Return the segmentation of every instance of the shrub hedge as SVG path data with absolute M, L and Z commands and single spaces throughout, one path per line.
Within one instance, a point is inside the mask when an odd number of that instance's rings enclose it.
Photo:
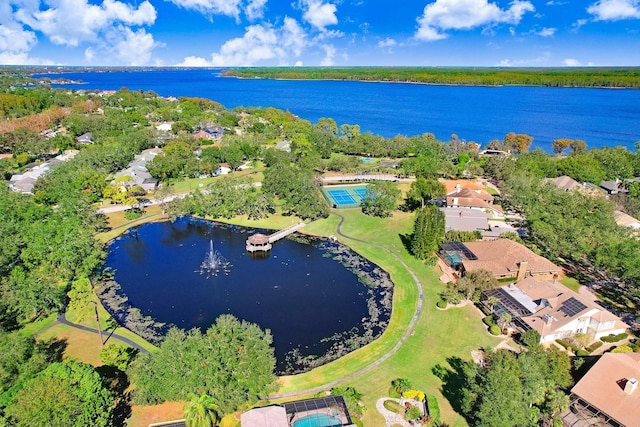
M 493 316 L 494 315 L 491 315 L 484 317 L 482 320 L 484 324 L 490 327 L 497 324 L 496 323 L 496 322 Z
M 573 345 L 568 342 L 561 339 L 558 339 L 555 341 L 566 349 L 570 349 L 571 350 L 575 353 L 577 353 L 579 349 Z
M 604 336 L 600 338 L 601 341 L 609 343 L 617 342 L 627 338 L 629 336 L 628 333 L 619 333 L 621 334 Z
M 603 342 L 601 341 L 596 341 L 586 348 L 586 350 L 590 353 L 592 353 L 603 345 Z
M 489 327 L 489 331 L 492 335 L 497 336 L 502 334 L 502 330 L 501 329 L 498 325 L 494 324 Z
M 442 309 L 446 308 L 447 304 L 447 301 L 443 300 L 439 300 L 436 304 L 437 307 Z
M 436 397 L 432 395 L 427 395 L 426 397 L 427 403 L 427 407 L 428 413 L 432 420 L 434 424 L 439 423 L 440 419 L 440 411 L 438 402 Z

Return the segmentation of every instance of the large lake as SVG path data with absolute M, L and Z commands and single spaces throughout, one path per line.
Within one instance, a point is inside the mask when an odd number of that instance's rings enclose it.
M 374 83 L 343 81 L 297 81 L 225 78 L 220 75 L 220 70 L 199 69 L 194 70 L 165 70 L 69 73 L 51 76 L 84 81 L 84 85 L 66 85 L 62 87 L 115 90 L 125 87 L 132 90 L 152 90 L 162 96 L 181 96 L 204 97 L 220 102 L 226 107 L 250 106 L 273 107 L 288 111 L 314 123 L 321 117 L 331 117 L 339 124 L 359 124 L 362 130 L 388 137 L 400 134 L 410 136 L 430 132 L 435 134 L 438 139 L 446 141 L 455 133 L 459 138 L 484 144 L 494 139 L 502 139 L 507 132 L 525 133 L 534 137 L 533 147 L 539 147 L 550 152 L 551 142 L 559 138 L 583 139 L 591 149 L 606 146 L 624 146 L 635 151 L 634 143 L 640 140 L 640 89 L 605 89 L 526 87 L 513 86 L 497 87 L 444 86 L 395 83 Z
M 270 254 L 254 257 L 245 252 L 245 239 L 256 230 L 218 224 L 210 221 L 185 218 L 173 222 L 149 223 L 133 229 L 111 243 L 105 266 L 115 271 L 115 278 L 131 306 L 141 310 L 142 315 L 186 329 L 195 328 L 207 329 L 219 315 L 228 313 L 272 331 L 279 374 L 303 371 L 336 358 L 377 338 L 385 330 L 391 312 L 392 284 L 384 271 L 360 257 L 342 245 L 317 239 L 288 238 L 275 243 Z M 211 245 L 230 265 L 215 275 L 200 271 L 200 267 Z

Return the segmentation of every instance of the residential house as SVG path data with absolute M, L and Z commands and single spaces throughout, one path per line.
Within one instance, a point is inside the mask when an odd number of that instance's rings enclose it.
M 155 147 L 143 151 L 139 154 L 135 156 L 133 161 L 129 163 L 127 168 L 119 172 L 114 176 L 114 180 L 118 178 L 127 176 L 131 178 L 130 185 L 138 185 L 148 192 L 154 191 L 157 186 L 158 182 L 147 170 L 147 163 L 152 160 L 158 155 L 162 153 L 162 149 Z
M 496 279 L 511 279 L 519 281 L 529 277 L 534 277 L 551 280 L 560 277 L 562 269 L 545 258 L 536 254 L 525 246 L 510 239 L 498 238 L 500 239 L 469 242 L 446 242 L 442 244 L 439 253 L 444 262 L 462 275 L 469 271 L 488 270 Z
M 456 207 L 445 208 L 441 207 L 440 209 L 445 216 L 445 232 L 450 230 L 465 231 L 485 231 L 489 229 L 489 219 L 493 217 L 493 215 L 482 210 L 473 210 Z
M 614 210 L 614 216 L 615 222 L 620 226 L 635 229 L 640 229 L 640 221 L 633 217 L 619 210 Z
M 279 405 L 274 405 L 252 409 L 241 414 L 240 427 L 287 427 L 303 425 L 310 426 L 355 427 L 352 421 L 345 402 L 343 396 L 327 396 L 323 397 L 290 402 Z
M 587 334 L 592 341 L 606 335 L 622 333 L 629 327 L 616 316 L 595 302 L 569 289 L 557 281 L 542 280 L 534 277 L 528 277 L 518 282 L 483 292 L 484 302 L 498 318 L 507 311 L 512 317 L 514 326 L 521 330 L 534 329 L 541 335 L 540 343 L 550 343 L 556 340 L 580 334 Z M 494 297 L 498 302 L 491 305 L 487 303 L 488 297 Z
M 482 157 L 505 157 L 510 155 L 510 153 L 506 151 L 500 150 L 489 149 L 485 149 L 485 150 L 480 151 L 479 155 Z
M 76 140 L 79 144 L 86 145 L 91 144 L 93 143 L 92 138 L 92 132 L 87 132 L 77 137 Z
M 446 195 L 446 207 L 466 208 L 470 209 L 483 210 L 490 212 L 495 216 L 502 216 L 502 207 L 493 204 L 494 197 L 486 191 L 480 183 L 469 180 L 443 180 L 442 183 L 445 187 Z
M 213 176 L 217 176 L 229 174 L 232 171 L 230 165 L 226 163 L 221 163 L 217 169 L 213 174 Z
M 596 426 L 631 427 L 640 425 L 640 391 L 638 385 L 640 378 L 640 353 L 605 353 L 571 390 L 569 410 L 561 415 L 565 426 L 579 427 Z
M 224 128 L 219 127 L 207 128 L 199 131 L 192 136 L 197 139 L 201 139 L 207 141 L 220 141 L 224 134 Z
M 145 166 L 135 165 L 127 168 L 117 173 L 113 178 L 116 179 L 123 177 L 128 177 L 132 180 L 128 184 L 134 185 L 138 185 L 143 188 L 147 192 L 154 191 L 159 181 L 153 177 L 147 170 Z
M 567 191 L 578 189 L 582 188 L 582 185 L 577 181 L 566 175 L 561 176 L 547 180 L 552 183 L 562 190 Z
M 78 152 L 78 150 L 66 150 L 64 153 L 57 156 L 52 159 L 40 164 L 32 164 L 25 167 L 25 172 L 12 175 L 8 184 L 9 188 L 13 191 L 25 194 L 32 194 L 34 186 L 37 180 L 48 171 L 57 164 L 73 158 Z
M 517 233 L 520 231 L 503 220 L 501 221 L 494 220 L 494 215 L 492 211 L 488 212 L 483 210 L 454 207 L 445 208 L 441 207 L 440 209 L 443 213 L 445 217 L 445 232 L 450 230 L 465 231 L 479 231 L 483 238 L 499 238 L 502 233 L 509 232 L 513 232 Z
M 624 194 L 629 192 L 625 186 L 625 181 L 624 181 L 617 178 L 614 180 L 602 181 L 599 186 L 607 192 L 607 193 L 612 195 L 622 193 Z M 628 181 L 633 181 L 632 179 Z
M 282 151 L 289 152 L 291 152 L 291 143 L 288 139 L 284 139 L 276 144 L 275 149 Z
M 564 175 L 562 176 L 550 179 L 547 179 L 547 181 L 555 185 L 559 188 L 565 191 L 571 191 L 576 190 L 581 192 L 584 194 L 594 196 L 600 196 L 605 194 L 604 188 L 599 187 L 594 184 L 587 182 L 580 183 L 569 176 Z

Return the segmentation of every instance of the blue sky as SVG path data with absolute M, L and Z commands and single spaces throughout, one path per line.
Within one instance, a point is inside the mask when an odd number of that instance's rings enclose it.
M 364 66 L 368 65 L 407 66 L 640 66 L 640 0 L 393 0 L 38 0 L 0 0 L 0 64 L 82 65 L 227 66 Z

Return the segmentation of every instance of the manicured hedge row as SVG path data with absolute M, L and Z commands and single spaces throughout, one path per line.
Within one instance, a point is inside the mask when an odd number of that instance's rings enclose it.
M 484 317 L 482 320 L 484 324 L 490 327 L 497 324 L 493 316 L 491 315 L 488 316 Z
M 577 353 L 579 349 L 573 345 L 561 339 L 558 339 L 555 341 L 566 349 L 570 349 L 571 350 L 575 353 Z
M 601 341 L 609 343 L 617 342 L 627 338 L 629 334 L 625 333 L 620 333 L 622 334 L 614 335 L 604 336 L 600 338 Z
M 433 423 L 435 424 L 439 423 L 440 419 L 440 411 L 438 402 L 436 397 L 431 395 L 426 396 L 427 403 L 427 407 L 428 413 L 431 418 Z
M 596 341 L 586 348 L 586 350 L 590 353 L 592 353 L 603 345 L 603 342 L 601 341 Z

